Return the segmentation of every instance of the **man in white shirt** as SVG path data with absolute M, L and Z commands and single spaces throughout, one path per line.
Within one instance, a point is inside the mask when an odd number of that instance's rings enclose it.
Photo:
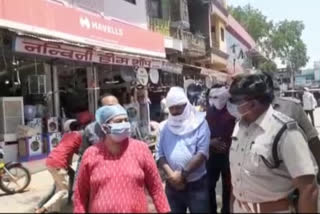
M 317 105 L 316 99 L 315 99 L 313 94 L 310 92 L 308 88 L 304 88 L 303 101 L 303 108 L 307 115 L 311 115 L 310 116 L 313 126 L 315 126 L 314 119 L 314 117 L 313 112 Z

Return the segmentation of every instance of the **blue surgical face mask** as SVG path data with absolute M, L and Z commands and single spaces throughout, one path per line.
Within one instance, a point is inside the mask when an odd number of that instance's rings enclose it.
M 123 142 L 130 137 L 131 133 L 131 126 L 129 122 L 125 122 L 123 123 L 114 123 L 105 125 L 104 132 L 109 136 L 110 136 L 113 141 L 119 143 Z

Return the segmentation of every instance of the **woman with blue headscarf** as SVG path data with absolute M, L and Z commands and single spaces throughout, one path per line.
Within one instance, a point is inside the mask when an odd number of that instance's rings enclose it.
M 158 212 L 170 212 L 170 208 L 162 186 L 161 180 L 154 160 L 148 146 L 144 143 L 130 138 L 130 127 L 127 114 L 124 108 L 120 105 L 113 105 L 111 106 L 104 106 L 97 110 L 96 115 L 96 120 L 102 129 L 104 136 L 101 142 L 90 147 L 84 154 L 81 163 L 77 180 L 74 198 L 74 213 L 119 213 L 148 212 L 147 198 L 144 190 L 147 189 L 152 198 Z

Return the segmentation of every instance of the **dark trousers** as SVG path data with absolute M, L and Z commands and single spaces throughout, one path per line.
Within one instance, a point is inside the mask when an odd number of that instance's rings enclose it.
M 305 113 L 310 116 L 311 120 L 312 123 L 315 128 L 314 116 L 313 111 L 314 110 L 305 110 Z
M 165 190 L 172 213 L 186 213 L 188 207 L 190 213 L 209 213 L 209 206 L 208 187 L 207 176 L 205 176 L 195 182 L 191 182 L 186 185 L 186 189 L 181 191 L 174 190 L 167 181 Z
M 207 167 L 209 191 L 210 209 L 210 213 L 217 213 L 216 190 L 216 185 L 221 175 L 222 183 L 222 201 L 223 205 L 221 211 L 221 213 L 230 213 L 230 206 L 231 184 L 231 177 L 229 161 L 229 156 L 226 154 L 221 154 L 211 153 L 210 156 L 209 160 L 207 162 Z

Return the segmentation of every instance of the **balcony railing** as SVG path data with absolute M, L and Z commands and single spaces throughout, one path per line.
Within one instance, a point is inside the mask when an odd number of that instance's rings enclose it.
M 213 4 L 226 16 L 228 16 L 228 11 L 225 7 L 223 2 L 220 1 L 222 0 L 213 0 Z
M 212 39 L 212 44 L 211 53 L 216 55 L 225 59 L 228 59 L 229 55 L 226 53 L 220 50 L 220 46 L 218 41 L 217 41 L 214 36 Z
M 190 28 L 189 17 L 188 1 L 186 0 L 170 0 L 171 19 L 171 26 L 175 28 L 179 28 L 188 29 Z
M 149 29 L 155 32 L 157 32 L 161 34 L 166 36 L 170 36 L 170 22 L 169 20 L 165 20 L 156 18 L 149 18 Z
M 178 39 L 182 40 L 183 44 L 183 48 L 186 54 L 190 56 L 191 57 L 197 57 L 206 55 L 206 44 L 205 37 L 201 35 L 197 34 L 194 34 L 190 32 L 182 30 L 174 30 L 176 31 L 172 32 L 172 36 Z

